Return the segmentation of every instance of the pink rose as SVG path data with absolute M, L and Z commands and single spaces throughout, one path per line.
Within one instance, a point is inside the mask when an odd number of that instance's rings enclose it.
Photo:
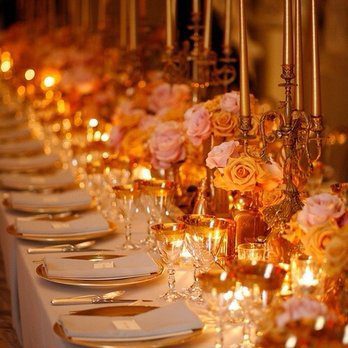
M 222 110 L 225 111 L 230 112 L 234 114 L 238 114 L 240 110 L 240 96 L 239 92 L 233 91 L 231 92 L 223 94 L 220 104 Z
M 111 130 L 110 137 L 109 141 L 112 146 L 116 149 L 118 149 L 121 144 L 122 139 L 124 134 L 122 127 L 116 125 L 114 126 L 113 126 Z
M 171 104 L 172 98 L 171 87 L 169 83 L 164 83 L 154 88 L 154 89 L 149 97 L 148 104 L 149 102 L 148 109 L 156 113 L 160 111 L 162 109 L 167 107 Z
M 211 132 L 210 116 L 208 110 L 202 106 L 196 105 L 187 110 L 184 115 L 185 119 L 184 123 L 188 137 L 194 146 L 198 146 L 202 144 L 202 141 L 206 139 L 210 136 Z
M 146 130 L 156 127 L 158 124 L 159 123 L 158 118 L 152 115 L 145 115 L 145 116 L 141 118 L 139 125 L 139 129 Z
M 344 204 L 340 198 L 334 195 L 327 193 L 322 193 L 317 195 L 312 196 L 307 199 L 303 208 L 298 215 L 297 220 L 301 227 L 306 231 L 312 227 L 324 224 L 331 219 L 337 219 L 341 217 L 345 212 L 345 208 Z
M 181 161 L 185 159 L 185 152 L 184 143 L 185 139 L 183 131 L 181 126 L 178 122 L 172 121 L 167 121 L 169 122 L 162 123 L 157 126 L 154 132 L 149 141 L 149 148 L 152 155 L 152 163 L 155 169 L 163 168 L 164 169 L 169 168 L 173 164 Z
M 231 140 L 233 141 L 225 142 L 212 148 L 212 149 L 208 154 L 208 158 L 207 156 L 206 163 L 207 167 L 211 169 L 218 168 L 222 168 L 226 166 L 227 162 L 230 157 L 235 157 L 233 158 L 239 157 L 239 154 L 238 149 L 239 143 L 240 142 L 236 141 Z
M 302 320 L 303 319 L 314 319 L 319 316 L 327 316 L 328 312 L 327 307 L 322 303 L 308 298 L 302 297 L 304 298 L 291 297 L 290 299 L 283 303 L 284 312 L 276 317 L 276 322 L 278 327 L 282 328 L 288 324 L 289 322 Z

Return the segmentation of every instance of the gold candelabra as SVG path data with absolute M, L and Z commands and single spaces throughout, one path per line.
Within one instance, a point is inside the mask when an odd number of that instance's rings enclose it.
M 309 175 L 312 168 L 312 162 L 321 155 L 321 133 L 323 129 L 320 105 L 319 57 L 317 39 L 316 0 L 312 0 L 312 33 L 313 61 L 312 68 L 313 74 L 312 79 L 313 83 L 312 90 L 312 111 L 310 117 L 303 109 L 302 60 L 301 0 L 296 0 L 296 29 L 295 34 L 296 66 L 293 62 L 293 37 L 292 0 L 284 0 L 284 35 L 283 60 L 281 77 L 284 81 L 280 86 L 284 88 L 285 100 L 281 103 L 279 108 L 265 113 L 261 116 L 259 128 L 262 142 L 262 147 L 259 155 L 266 163 L 271 163 L 271 159 L 267 152 L 270 144 L 280 140 L 282 145 L 284 161 L 283 168 L 283 179 L 284 183 L 283 198 L 279 203 L 265 208 L 263 212 L 266 223 L 273 230 L 282 230 L 296 212 L 302 208 L 303 204 L 301 200 L 296 180 Z M 248 80 L 246 32 L 244 6 L 244 0 L 240 0 L 240 31 L 241 91 L 241 112 L 240 127 L 245 153 L 254 156 L 249 149 L 249 132 L 252 126 L 251 122 Z M 266 124 L 270 121 L 277 125 L 276 129 L 267 133 Z M 315 155 L 310 156 L 309 143 L 314 140 L 315 146 Z M 294 86 L 296 95 L 294 99 Z

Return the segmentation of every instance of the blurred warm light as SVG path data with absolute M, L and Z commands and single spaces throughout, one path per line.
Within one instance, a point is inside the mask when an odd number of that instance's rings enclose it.
M 32 69 L 28 69 L 27 71 L 26 69 L 25 76 L 24 74 L 26 80 L 28 81 L 32 80 L 35 76 L 35 71 Z
M 94 141 L 100 141 L 101 137 L 101 133 L 98 129 L 94 134 Z
M 109 134 L 107 133 L 103 133 L 101 137 L 101 141 L 106 142 L 109 140 Z
M 65 113 L 66 109 L 65 103 L 63 99 L 61 99 L 57 101 L 57 109 L 58 113 L 63 114 Z
M 46 76 L 43 80 L 43 84 L 45 88 L 50 88 L 54 86 L 56 82 L 55 78 L 52 76 Z
M 45 98 L 49 100 L 53 98 L 54 96 L 54 92 L 51 90 L 47 91 L 45 94 Z
M 140 165 L 136 167 L 135 167 L 132 174 L 133 180 L 138 180 L 136 179 L 145 180 L 151 180 L 152 178 L 150 169 L 146 167 Z
M 1 64 L 0 68 L 2 72 L 6 73 L 6 72 L 10 71 L 11 67 L 11 61 L 9 60 L 4 60 L 6 61 L 2 61 Z
M 17 94 L 21 97 L 25 95 L 26 90 L 24 86 L 22 85 L 18 87 L 17 90 Z
M 91 119 L 90 119 L 88 124 L 90 125 L 88 126 L 93 128 L 97 127 L 99 123 L 97 119 L 93 118 Z

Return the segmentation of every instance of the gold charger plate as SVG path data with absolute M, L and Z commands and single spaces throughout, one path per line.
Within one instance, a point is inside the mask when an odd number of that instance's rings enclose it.
M 161 276 L 164 270 L 163 264 L 157 263 L 158 267 L 158 271 L 147 275 L 134 277 L 130 278 L 118 279 L 98 280 L 96 279 L 90 280 L 67 278 L 49 277 L 43 264 L 41 264 L 36 268 L 36 272 L 39 277 L 48 281 L 55 283 L 67 285 L 83 287 L 92 288 L 111 288 L 135 285 L 146 282 L 154 280 Z M 105 260 L 117 257 L 121 257 L 125 255 L 110 254 L 106 254 L 98 253 L 100 254 L 79 255 L 66 257 L 73 259 L 81 259 L 93 261 L 100 260 Z
M 108 340 L 106 341 L 93 341 L 86 339 L 70 337 L 66 335 L 62 326 L 60 323 L 56 322 L 53 327 L 54 332 L 62 339 L 67 342 L 84 347 L 106 348 L 117 347 L 141 347 L 149 348 L 175 346 L 179 346 L 189 341 L 202 334 L 204 329 L 198 329 L 194 330 L 190 333 L 188 333 L 171 337 L 156 339 L 145 339 L 141 341 L 135 341 L 129 342 L 113 340 L 115 341 Z M 73 312 L 70 314 L 75 315 L 98 316 L 133 316 L 158 308 L 154 306 L 115 306 L 113 307 L 102 307 Z
M 68 206 L 62 206 L 40 207 L 33 207 L 27 206 L 13 207 L 7 196 L 3 200 L 3 204 L 6 208 L 18 211 L 32 213 L 49 213 L 51 214 L 69 212 L 74 212 L 92 209 L 96 207 L 96 202 L 92 199 L 92 203 L 88 204 L 72 206 L 66 207 Z
M 43 234 L 23 234 L 16 231 L 16 226 L 12 224 L 7 227 L 7 232 L 15 237 L 20 239 L 41 242 L 74 242 L 83 241 L 102 238 L 109 236 L 115 233 L 116 228 L 116 224 L 108 220 L 109 225 L 109 229 L 104 231 L 100 231 L 84 233 L 78 233 L 69 235 L 67 234 L 61 235 L 63 234 L 54 234 L 56 235 L 50 234 L 51 235 Z

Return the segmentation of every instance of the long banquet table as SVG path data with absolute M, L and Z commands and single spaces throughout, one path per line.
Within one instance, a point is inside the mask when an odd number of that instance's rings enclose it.
M 35 271 L 39 260 L 43 258 L 43 254 L 37 254 L 31 255 L 27 253 L 28 247 L 37 246 L 37 243 L 17 239 L 6 232 L 7 226 L 13 222 L 15 217 L 23 214 L 12 212 L 1 205 L 0 211 L 1 227 L 0 236 L 1 246 L 5 264 L 6 277 L 11 293 L 13 325 L 24 348 L 49 348 L 72 347 L 74 346 L 61 340 L 54 332 L 52 328 L 60 315 L 77 310 L 93 308 L 97 306 L 106 306 L 105 304 L 89 305 L 52 306 L 50 302 L 53 297 L 65 297 L 89 294 L 100 294 L 111 290 L 100 290 L 69 286 L 51 283 L 41 279 L 37 276 Z M 159 295 L 165 292 L 167 285 L 166 274 L 154 281 L 125 288 L 127 292 L 123 298 L 142 299 L 153 299 L 155 304 L 164 305 L 163 301 L 159 299 Z M 186 344 L 185 347 L 214 347 L 214 337 L 212 325 L 209 325 L 201 336 Z M 98 241 L 95 248 L 114 250 L 123 242 L 123 233 L 118 233 L 111 237 Z M 176 274 L 177 285 L 178 289 L 189 286 L 192 281 L 192 272 L 181 268 Z M 225 337 L 226 345 L 239 342 L 241 334 L 241 327 L 227 327 Z M 134 239 L 139 240 L 144 236 L 146 229 L 145 218 L 140 215 L 133 225 Z M 197 314 L 202 315 L 206 314 L 205 309 L 197 305 L 192 307 Z M 68 256 L 69 252 L 63 255 Z

